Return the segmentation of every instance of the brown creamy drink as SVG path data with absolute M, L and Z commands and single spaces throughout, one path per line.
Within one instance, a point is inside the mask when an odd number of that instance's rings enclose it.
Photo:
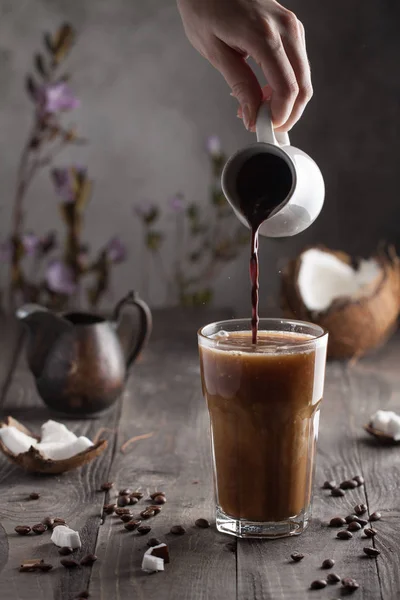
M 211 336 L 211 343 L 200 343 L 200 359 L 203 391 L 210 413 L 218 507 L 229 517 L 257 522 L 278 522 L 307 512 L 310 508 L 315 446 L 318 428 L 319 408 L 322 394 L 325 362 L 326 340 L 318 347 L 311 343 L 315 336 L 285 331 L 263 331 L 260 326 L 256 346 L 252 345 L 252 331 L 234 331 L 218 333 Z

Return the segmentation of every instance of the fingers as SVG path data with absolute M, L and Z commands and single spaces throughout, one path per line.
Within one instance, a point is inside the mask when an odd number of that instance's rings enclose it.
M 254 73 L 243 57 L 243 53 L 236 51 L 219 40 L 215 38 L 215 42 L 212 53 L 209 57 L 210 62 L 219 70 L 231 88 L 232 94 L 239 102 L 242 116 L 245 127 L 250 130 L 254 128 L 257 112 L 262 99 L 262 93 L 260 85 Z

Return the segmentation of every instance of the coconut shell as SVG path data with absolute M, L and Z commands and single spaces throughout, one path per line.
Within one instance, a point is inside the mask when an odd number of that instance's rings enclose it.
M 326 312 L 312 312 L 307 309 L 301 297 L 297 282 L 301 261 L 301 255 L 296 259 L 290 262 L 283 271 L 281 288 L 282 306 L 285 316 L 313 322 L 321 326 L 329 332 L 328 356 L 332 358 L 349 358 L 363 355 L 367 352 L 382 345 L 396 329 L 399 311 L 400 283 L 399 259 L 391 248 L 389 253 L 381 251 L 375 258 L 381 267 L 381 273 L 370 285 L 368 290 L 363 289 L 363 296 L 359 298 L 344 297 L 336 299 Z M 355 264 L 347 254 L 334 252 L 320 246 L 320 250 L 330 252 L 347 264 Z
M 400 444 L 400 440 L 396 440 L 391 436 L 379 430 L 374 428 L 370 425 L 366 425 L 364 428 L 366 432 L 375 437 L 380 443 L 389 445 L 393 445 Z
M 45 459 L 38 450 L 32 447 L 26 452 L 17 455 L 11 452 L 5 444 L 0 439 L 0 449 L 9 460 L 29 472 L 48 474 L 59 474 L 81 467 L 91 461 L 102 453 L 107 448 L 108 442 L 105 440 L 100 440 L 91 447 L 67 459 L 59 460 Z M 31 432 L 19 422 L 11 417 L 7 417 L 3 423 L 0 423 L 0 427 L 9 426 L 14 426 L 22 432 L 39 440 L 40 438 Z

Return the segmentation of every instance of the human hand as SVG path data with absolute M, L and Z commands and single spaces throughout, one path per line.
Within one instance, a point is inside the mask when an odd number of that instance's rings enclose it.
M 304 27 L 294 14 L 274 0 L 177 0 L 186 34 L 192 44 L 224 77 L 240 105 L 238 115 L 242 118 L 247 129 L 254 129 L 258 109 L 263 99 L 269 100 L 274 126 L 277 131 L 288 131 L 298 121 L 312 95 L 311 74 L 306 52 Z M 253 71 L 245 60 L 250 56 L 259 64 L 268 83 L 262 88 Z

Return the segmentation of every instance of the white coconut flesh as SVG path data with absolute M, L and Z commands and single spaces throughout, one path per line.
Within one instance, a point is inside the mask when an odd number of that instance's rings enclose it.
M 54 460 L 64 460 L 72 457 L 80 453 L 93 446 L 93 442 L 85 436 L 77 436 L 64 425 L 54 421 L 50 420 L 42 425 L 40 442 L 11 425 L 0 427 L 0 439 L 4 444 L 13 454 L 18 455 L 28 451 L 32 447 L 39 451 L 43 458 Z
M 372 286 L 378 282 L 382 275 L 382 269 L 375 259 L 362 260 L 356 270 L 333 254 L 313 247 L 302 254 L 297 281 L 299 292 L 304 304 L 309 311 L 320 312 L 326 312 L 335 300 L 345 298 L 355 300 L 371 294 Z

